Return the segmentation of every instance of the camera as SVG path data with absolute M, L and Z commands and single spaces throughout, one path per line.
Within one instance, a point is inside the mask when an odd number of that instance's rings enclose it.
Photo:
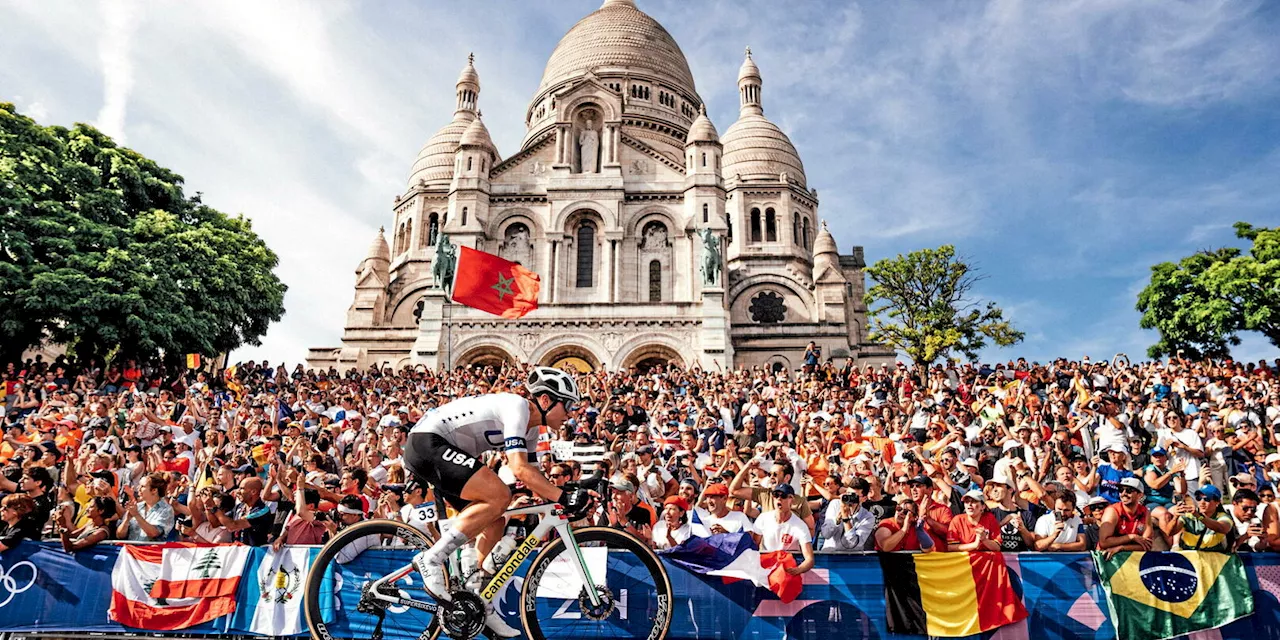
M 917 460 L 916 454 L 912 451 L 907 451 L 902 454 L 904 462 L 916 462 Z
M 853 505 L 858 504 L 859 500 L 857 495 L 852 493 L 848 493 L 841 496 L 841 502 L 845 505 Z

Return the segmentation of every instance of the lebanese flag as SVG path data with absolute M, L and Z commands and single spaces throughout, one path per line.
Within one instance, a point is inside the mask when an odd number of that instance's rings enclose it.
M 462 245 L 459 249 L 451 297 L 452 301 L 477 309 L 507 318 L 514 319 L 522 317 L 538 307 L 539 276 L 521 265 Z
M 150 630 L 178 630 L 201 624 L 233 612 L 236 606 L 236 591 L 251 549 L 243 545 L 209 545 L 185 543 L 170 543 L 162 545 L 130 545 L 122 547 L 112 573 L 113 595 L 108 617 L 124 626 Z

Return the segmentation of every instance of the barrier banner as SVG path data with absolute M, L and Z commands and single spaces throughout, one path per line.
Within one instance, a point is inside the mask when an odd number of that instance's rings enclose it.
M 671 639 L 727 639 L 774 640 L 785 638 L 812 640 L 857 639 L 922 640 L 926 637 L 889 633 L 886 626 L 883 574 L 875 554 L 819 554 L 814 569 L 804 574 L 802 591 L 795 601 L 784 604 L 776 595 L 747 581 L 724 584 L 722 578 L 696 574 L 666 562 L 674 591 Z M 74 555 L 64 553 L 58 545 L 26 543 L 0 555 L 0 632 L 136 632 L 106 620 L 111 597 L 111 576 L 120 548 L 106 544 Z M 1107 612 L 1106 595 L 1089 553 L 1028 553 L 1004 555 L 1016 591 L 1021 594 L 1029 616 L 1025 620 L 969 638 L 976 640 L 1111 640 L 1117 634 Z M 246 634 L 269 628 L 305 633 L 305 624 L 293 608 L 302 596 L 302 555 L 309 563 L 315 548 L 289 549 L 286 558 L 262 548 L 253 550 L 241 580 L 236 613 L 183 631 L 183 635 Z M 1256 612 L 1211 632 L 1213 640 L 1280 640 L 1280 554 L 1241 554 Z M 335 637 L 369 637 L 375 618 L 355 612 L 360 584 L 409 562 L 409 552 L 375 548 L 334 572 L 341 588 L 335 601 L 327 607 Z M 552 635 L 573 629 L 576 603 L 538 611 L 545 631 Z M 513 626 L 519 627 L 517 608 L 524 567 L 495 603 Z M 402 587 L 409 596 L 425 598 L 415 574 Z M 610 570 L 625 570 L 625 558 L 610 561 Z M 411 636 L 388 636 L 388 640 L 412 640 Z M 274 604 L 262 610 L 263 594 Z

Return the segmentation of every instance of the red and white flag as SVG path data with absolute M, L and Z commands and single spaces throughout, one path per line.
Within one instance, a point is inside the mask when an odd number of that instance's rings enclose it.
M 124 626 L 150 630 L 174 630 L 188 628 L 232 613 L 236 606 L 236 591 L 251 549 L 242 545 L 200 545 L 185 543 L 171 543 L 162 545 L 131 545 L 122 547 L 112 574 L 113 594 L 109 617 Z

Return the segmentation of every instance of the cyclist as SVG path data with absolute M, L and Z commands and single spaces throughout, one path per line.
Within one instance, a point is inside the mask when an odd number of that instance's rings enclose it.
M 437 496 L 460 512 L 435 544 L 415 556 L 413 563 L 422 576 L 426 590 L 438 600 L 451 601 L 442 564 L 448 556 L 474 537 L 480 566 L 505 531 L 504 513 L 511 501 L 511 490 L 481 459 L 482 452 L 501 450 L 514 477 L 541 498 L 561 503 L 571 521 L 581 518 L 590 505 L 589 493 L 575 487 L 560 488 L 545 477 L 536 464 L 535 453 L 539 427 L 544 425 L 552 430 L 559 429 L 580 398 L 577 386 L 569 374 L 551 367 L 534 367 L 526 383 L 530 398 L 508 393 L 466 397 L 454 401 L 426 414 L 411 430 L 404 449 L 404 464 L 419 480 L 435 486 Z M 513 637 L 519 634 L 489 604 L 484 623 L 495 636 Z

